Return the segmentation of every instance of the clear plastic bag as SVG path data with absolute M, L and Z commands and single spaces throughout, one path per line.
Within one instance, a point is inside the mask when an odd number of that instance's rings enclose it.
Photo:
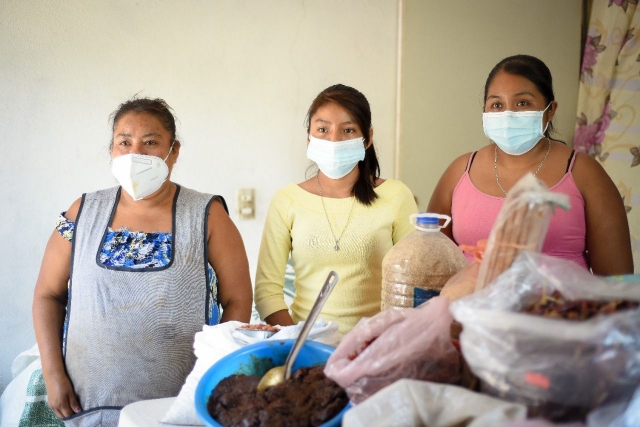
M 575 263 L 539 254 L 524 252 L 511 267 L 486 288 L 451 304 L 450 309 L 455 319 L 464 326 L 460 337 L 463 356 L 475 374 L 480 378 L 483 391 L 507 399 L 527 404 L 532 417 L 538 415 L 558 421 L 584 419 L 588 411 L 605 403 L 628 399 L 640 382 L 640 309 L 630 309 L 606 315 L 599 315 L 584 321 L 548 318 L 520 312 L 547 294 L 557 290 L 567 300 L 587 299 L 601 301 L 627 300 L 640 301 L 640 283 L 613 283 L 592 275 Z
M 442 383 L 457 383 L 460 378 L 461 365 L 459 352 L 453 346 L 450 336 L 451 315 L 448 309 L 448 299 L 441 297 L 435 297 L 416 308 L 392 309 L 384 311 L 370 318 L 363 318 L 343 339 L 325 365 L 325 374 L 346 389 L 352 403 L 359 403 L 377 391 L 401 378 L 419 379 Z
M 541 252 L 550 220 L 557 206 L 569 210 L 569 199 L 567 195 L 551 192 L 543 182 L 528 173 L 517 182 L 509 192 L 494 224 L 490 233 L 476 283 L 476 290 L 482 289 L 510 266 L 522 251 Z
M 588 427 L 635 427 L 640 426 L 640 383 L 630 401 L 626 402 L 620 402 L 604 406 L 596 409 L 590 413 L 587 418 L 587 423 Z

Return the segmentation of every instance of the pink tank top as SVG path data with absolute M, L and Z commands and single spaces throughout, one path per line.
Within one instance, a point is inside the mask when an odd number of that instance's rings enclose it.
M 557 209 L 550 222 L 543 247 L 542 252 L 549 255 L 573 261 L 588 269 L 588 263 L 586 255 L 586 225 L 584 200 L 574 181 L 571 173 L 575 159 L 573 152 L 567 171 L 557 184 L 550 188 L 552 192 L 565 194 L 569 196 L 570 202 L 570 210 Z M 452 198 L 452 231 L 454 239 L 459 246 L 463 244 L 475 246 L 480 239 L 487 239 L 505 199 L 485 194 L 476 188 L 469 176 L 469 171 L 475 152 L 470 157 L 464 174 L 459 181 L 454 190 Z M 470 261 L 474 260 L 472 254 L 465 254 Z

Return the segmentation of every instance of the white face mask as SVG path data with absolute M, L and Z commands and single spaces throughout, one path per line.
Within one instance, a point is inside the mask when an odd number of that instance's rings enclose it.
M 364 137 L 356 138 L 344 141 L 334 142 L 317 138 L 309 135 L 309 143 L 307 147 L 307 158 L 315 162 L 324 175 L 332 179 L 338 179 L 344 177 L 356 167 L 359 162 L 365 159 Z
M 126 192 L 136 201 L 140 200 L 156 192 L 168 177 L 169 171 L 168 167 L 165 162 L 171 152 L 173 146 L 172 142 L 169 152 L 164 160 L 156 156 L 137 154 L 132 153 L 116 157 L 112 161 L 112 173 Z
M 549 124 L 543 128 L 543 118 L 544 112 L 549 108 L 551 102 L 543 111 L 526 111 L 516 112 L 510 111 L 483 113 L 483 127 L 485 135 L 495 143 L 504 152 L 511 155 L 521 155 L 530 151 L 544 135 Z

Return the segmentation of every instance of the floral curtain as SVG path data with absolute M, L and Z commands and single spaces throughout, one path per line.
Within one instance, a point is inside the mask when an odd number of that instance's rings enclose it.
M 578 151 L 585 152 L 599 160 L 618 188 L 623 198 L 629 221 L 634 259 L 635 273 L 640 271 L 640 199 L 640 123 L 640 13 L 637 0 L 592 0 L 589 18 L 589 26 L 582 61 L 574 147 Z

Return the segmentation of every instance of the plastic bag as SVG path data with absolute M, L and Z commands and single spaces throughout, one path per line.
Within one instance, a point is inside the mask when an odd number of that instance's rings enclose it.
M 630 401 L 626 402 L 619 402 L 601 407 L 589 413 L 586 424 L 590 427 L 635 427 L 640 426 L 640 385 L 638 385 L 635 392 Z
M 476 283 L 476 290 L 482 289 L 510 266 L 522 251 L 541 252 L 550 220 L 556 207 L 569 209 L 569 198 L 566 194 L 553 193 L 539 180 L 532 174 L 528 173 L 517 182 L 509 192 L 492 228 L 488 240 L 486 249 Z
M 364 402 L 351 408 L 345 415 L 342 423 L 343 427 L 384 427 L 388 426 L 403 427 L 423 426 L 436 427 L 489 427 L 502 426 L 505 422 L 525 419 L 527 409 L 522 405 L 506 402 L 452 385 L 437 384 L 430 382 L 404 379 L 400 380 L 380 391 Z
M 529 406 L 531 416 L 539 415 L 558 421 L 583 419 L 588 411 L 604 403 L 629 398 L 640 382 L 640 309 L 631 309 L 582 321 L 547 318 L 519 312 L 548 293 L 557 290 L 568 300 L 587 299 L 602 301 L 621 300 L 640 301 L 640 284 L 608 282 L 591 274 L 575 263 L 545 255 L 524 252 L 511 268 L 501 275 L 488 287 L 451 304 L 452 315 L 464 326 L 460 338 L 463 355 L 473 372 L 480 378 L 482 390 L 507 399 L 523 402 Z
M 328 360 L 324 371 L 326 375 L 345 388 L 352 403 L 357 404 L 384 387 L 402 378 L 411 378 L 446 383 L 457 383 L 460 378 L 460 355 L 453 345 L 450 336 L 451 315 L 448 310 L 448 299 L 441 297 L 435 297 L 418 307 L 386 310 L 370 318 L 362 318 L 351 332 L 345 335 L 342 341 Z

